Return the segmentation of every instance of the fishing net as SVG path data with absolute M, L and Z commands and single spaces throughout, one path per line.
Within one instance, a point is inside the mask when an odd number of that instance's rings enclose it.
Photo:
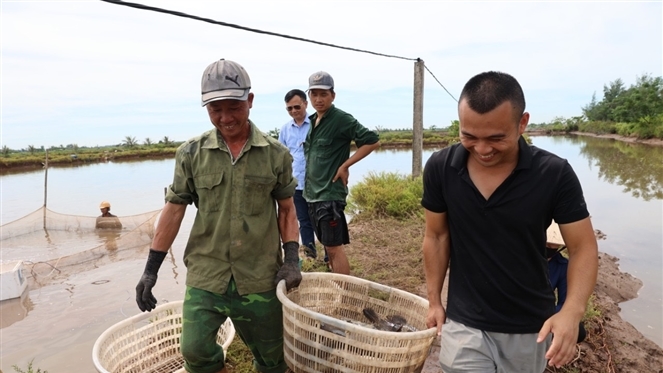
M 2 252 L 0 263 L 5 263 L 22 260 L 27 271 L 27 275 L 32 289 L 73 274 L 98 267 L 111 262 L 136 258 L 144 258 L 154 236 L 155 224 L 161 209 L 137 215 L 112 218 L 105 218 L 98 224 L 96 217 L 81 216 L 60 214 L 43 207 L 34 212 L 15 221 L 0 226 L 0 245 Z

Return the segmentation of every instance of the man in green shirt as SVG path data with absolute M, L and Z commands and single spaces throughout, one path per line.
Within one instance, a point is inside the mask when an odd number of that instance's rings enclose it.
M 335 95 L 333 78 L 327 72 L 321 71 L 309 76 L 309 95 L 310 101 L 316 112 L 309 117 L 312 125 L 305 142 L 306 168 L 306 178 L 304 197 L 309 204 L 309 213 L 314 223 L 316 234 L 327 252 L 331 269 L 334 273 L 349 274 L 350 270 L 348 260 L 342 245 L 349 243 L 348 228 L 344 213 L 348 188 L 349 168 L 379 147 L 379 137 L 376 133 L 367 129 L 351 115 L 333 106 Z M 350 158 L 350 148 L 352 140 L 356 143 L 357 149 Z
M 253 353 L 255 370 L 266 373 L 284 373 L 287 369 L 283 354 L 282 308 L 276 296 L 275 287 L 280 280 L 285 280 L 287 289 L 300 285 L 301 275 L 298 266 L 298 227 L 293 197 L 296 181 L 292 174 L 292 157 L 286 147 L 260 131 L 248 118 L 254 97 L 249 77 L 243 67 L 235 62 L 221 59 L 208 66 L 202 77 L 202 102 L 215 128 L 187 141 L 178 148 L 173 182 L 168 189 L 165 206 L 161 214 L 144 273 L 136 289 L 136 300 L 141 311 L 151 311 L 157 305 L 152 290 L 156 282 L 158 269 L 177 234 L 188 204 L 195 204 L 197 212 L 184 253 L 184 262 L 187 268 L 186 289 L 183 310 L 183 326 L 180 346 L 187 371 L 193 373 L 226 373 L 224 351 L 215 341 L 218 328 L 230 317 L 238 334 Z M 279 246 L 282 240 L 285 259 Z

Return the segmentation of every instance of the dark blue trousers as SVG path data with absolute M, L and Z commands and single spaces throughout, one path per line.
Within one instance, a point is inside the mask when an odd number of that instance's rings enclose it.
M 317 257 L 317 253 L 315 243 L 314 231 L 311 219 L 309 215 L 307 202 L 303 197 L 303 190 L 295 190 L 294 198 L 294 202 L 296 209 L 296 213 L 299 224 L 299 228 L 302 244 L 309 249 L 307 255 L 314 257 Z

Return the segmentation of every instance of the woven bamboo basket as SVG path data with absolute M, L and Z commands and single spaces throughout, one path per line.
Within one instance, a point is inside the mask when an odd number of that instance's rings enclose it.
M 183 358 L 180 352 L 180 338 L 182 327 L 182 311 L 183 301 L 176 301 L 157 306 L 151 313 L 141 313 L 117 323 L 102 333 L 93 346 L 92 356 L 95 367 L 99 373 L 183 373 Z M 232 323 L 229 318 L 219 329 L 217 336 L 217 343 L 222 346 L 225 354 L 236 333 Z
M 303 279 L 299 287 L 286 293 L 285 282 L 281 281 L 277 288 L 277 296 L 283 305 L 284 349 L 286 363 L 295 373 L 330 373 L 334 372 L 379 373 L 401 373 L 420 372 L 430 351 L 436 332 L 436 328 L 427 328 L 425 321 L 429 301 L 404 291 L 351 276 L 329 273 L 302 273 Z M 363 308 L 373 308 L 380 316 L 399 315 L 405 318 L 408 324 L 419 331 L 405 332 L 382 331 L 360 325 L 370 323 L 363 314 Z

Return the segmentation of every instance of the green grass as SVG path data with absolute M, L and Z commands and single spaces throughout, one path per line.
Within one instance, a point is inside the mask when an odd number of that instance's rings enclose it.
M 304 272 L 330 272 L 330 271 L 327 265 L 328 264 L 321 260 L 303 260 L 302 262 L 301 271 Z M 324 252 L 324 250 L 321 251 Z
M 384 172 L 378 173 L 370 172 L 362 181 L 351 188 L 348 200 L 348 211 L 357 218 L 362 217 L 378 218 L 383 217 L 393 217 L 398 219 L 423 218 L 423 209 L 420 204 L 423 193 L 423 185 L 421 177 L 413 179 L 409 176 L 393 172 Z
M 15 365 L 12 366 L 15 371 L 19 373 L 48 373 L 47 371 L 43 371 L 39 368 L 36 369 L 38 370 L 33 370 L 33 359 L 28 363 L 27 370 L 24 370 Z
M 380 141 L 381 145 L 386 147 L 393 146 L 401 146 L 412 145 L 413 134 L 413 130 L 384 130 L 379 131 Z M 457 141 L 457 137 L 450 135 L 448 132 L 440 130 L 424 130 L 422 136 L 424 145 L 430 145 L 449 144 Z
M 595 296 L 593 293 L 588 301 L 587 307 L 584 315 L 583 316 L 583 321 L 587 321 L 592 320 L 596 318 L 600 318 L 602 315 L 601 310 L 596 307 L 595 302 Z
M 238 336 L 235 337 L 228 348 L 226 359 L 226 364 L 233 373 L 251 373 L 255 372 L 252 362 L 253 360 L 253 356 L 250 350 Z

